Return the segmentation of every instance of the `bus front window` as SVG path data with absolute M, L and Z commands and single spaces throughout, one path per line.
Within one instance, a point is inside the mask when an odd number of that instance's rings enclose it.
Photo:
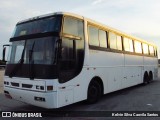
M 56 51 L 57 47 L 56 43 L 60 38 L 61 27 L 62 17 L 61 15 L 54 15 L 52 16 L 42 17 L 38 18 L 34 18 L 19 22 L 16 26 L 15 30 L 12 37 L 10 38 L 10 42 L 12 42 L 12 46 L 11 50 L 9 54 L 9 58 L 6 67 L 5 75 L 11 77 L 20 77 L 34 79 L 55 79 L 58 77 L 57 68 L 57 60 L 55 59 L 57 55 Z
M 53 16 L 55 17 L 51 17 L 38 20 L 28 22 L 20 23 L 22 24 L 17 24 L 16 28 L 15 29 L 15 33 L 14 31 L 13 37 L 17 37 L 27 35 L 42 33 L 53 32 L 59 32 L 61 27 L 61 17 L 57 16 Z
M 22 56 L 23 49 L 25 49 L 24 54 L 24 58 L 23 56 L 24 61 L 23 64 L 29 64 L 29 51 L 33 51 L 32 56 L 32 61 L 34 61 L 34 64 L 52 64 L 56 61 L 54 60 L 55 56 L 55 44 L 56 38 L 54 37 L 45 37 L 41 38 L 38 38 L 34 39 L 26 40 L 26 44 L 23 39 L 23 41 L 17 41 L 13 42 L 10 58 L 9 64 L 17 64 L 21 58 Z M 33 45 L 33 43 L 34 44 L 34 48 Z M 33 46 L 33 50 L 32 49 Z
M 8 63 L 18 63 L 21 58 L 25 43 L 25 41 L 23 40 L 21 41 L 17 41 L 13 42 L 12 47 L 12 48 L 9 54 Z

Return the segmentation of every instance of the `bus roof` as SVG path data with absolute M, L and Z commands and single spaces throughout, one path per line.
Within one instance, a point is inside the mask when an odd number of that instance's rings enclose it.
M 142 42 L 145 43 L 155 46 L 156 46 L 155 44 L 151 43 L 140 38 L 138 38 L 129 34 L 116 29 L 108 26 L 99 22 L 98 22 L 86 17 L 72 13 L 66 12 L 56 12 L 48 14 L 38 16 L 23 20 L 18 22 L 17 24 L 21 24 L 21 23 L 29 21 L 38 19 L 47 17 L 55 15 L 66 15 L 74 17 L 81 19 L 83 19 L 90 23 L 95 25 L 101 28 L 114 32 L 120 35 L 125 36 L 134 40 L 137 40 Z
M 34 20 L 38 19 L 52 16 L 57 15 L 67 15 L 71 16 L 82 19 L 85 17 L 72 13 L 66 12 L 53 12 L 55 13 L 51 13 L 43 15 L 37 16 L 27 19 L 23 20 L 18 22 L 17 24 L 19 24 L 33 20 Z

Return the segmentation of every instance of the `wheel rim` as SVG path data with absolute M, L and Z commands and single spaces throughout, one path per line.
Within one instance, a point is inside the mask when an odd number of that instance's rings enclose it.
M 144 76 L 144 84 L 147 84 L 149 81 L 148 75 L 146 73 Z
M 90 87 L 89 92 L 89 97 L 93 99 L 97 98 L 98 96 L 98 90 L 97 86 L 94 85 Z
M 99 83 L 95 81 L 91 83 L 88 90 L 88 98 L 87 98 L 90 103 L 94 103 L 97 102 L 100 97 L 101 93 L 101 89 Z

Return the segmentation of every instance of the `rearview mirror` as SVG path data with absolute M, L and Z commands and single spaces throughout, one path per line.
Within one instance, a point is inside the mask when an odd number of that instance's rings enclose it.
M 3 54 L 2 61 L 6 61 L 5 60 L 6 48 L 7 47 L 3 47 L 3 51 L 2 56 Z
M 5 58 L 6 56 L 6 47 L 11 45 L 7 44 L 2 46 L 4 47 L 3 48 L 2 59 L 3 62 L 6 62 Z

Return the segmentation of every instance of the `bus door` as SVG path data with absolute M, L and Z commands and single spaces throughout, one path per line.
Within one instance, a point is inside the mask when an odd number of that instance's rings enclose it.
M 68 38 L 62 38 L 62 40 L 60 50 L 59 68 L 59 81 L 62 83 L 66 82 L 67 81 L 68 81 L 74 77 L 76 73 L 76 65 L 77 67 L 76 62 L 76 41 L 74 40 L 72 40 Z

